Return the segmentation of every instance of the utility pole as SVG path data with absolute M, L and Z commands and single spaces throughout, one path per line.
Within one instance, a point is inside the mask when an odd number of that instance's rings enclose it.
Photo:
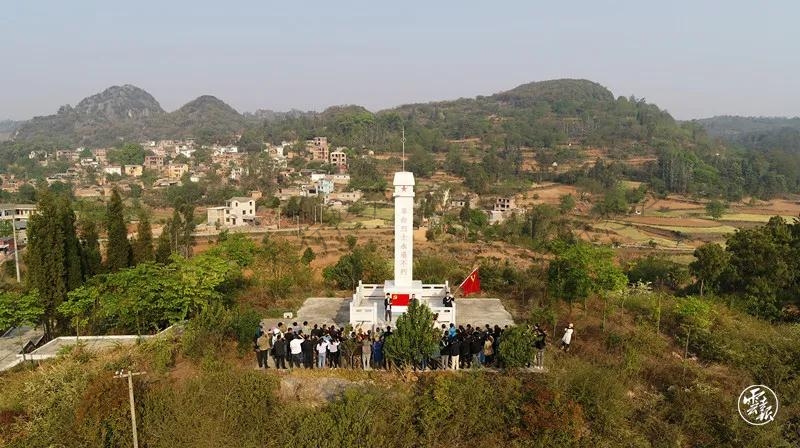
M 277 210 L 277 228 L 279 231 L 280 227 L 281 211 L 281 209 L 280 204 L 279 203 Z
M 300 218 L 299 213 L 297 216 L 296 214 L 297 230 L 298 237 L 300 237 Z
M 139 447 L 138 443 L 137 428 L 135 412 L 135 402 L 132 377 L 145 374 L 147 372 L 131 372 L 130 370 L 126 371 L 124 370 L 117 371 L 113 378 L 127 378 L 128 382 L 130 407 L 133 438 L 133 448 L 138 448 Z
M 16 278 L 18 283 L 21 283 L 21 279 L 20 272 L 18 252 L 19 252 L 19 244 L 17 239 L 16 230 L 16 220 L 12 217 L 11 223 L 12 225 L 12 232 L 14 243 L 14 253 L 16 273 Z

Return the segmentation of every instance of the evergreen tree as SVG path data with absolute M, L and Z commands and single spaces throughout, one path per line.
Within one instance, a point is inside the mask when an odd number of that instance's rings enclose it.
M 51 337 L 58 327 L 59 316 L 57 308 L 66 298 L 67 292 L 81 285 L 83 277 L 81 267 L 80 249 L 74 226 L 74 213 L 68 200 L 57 196 L 45 189 L 41 192 L 36 214 L 31 217 L 28 224 L 28 246 L 27 255 L 28 274 L 27 279 L 29 289 L 36 290 L 43 312 L 43 320 L 46 336 Z
M 397 319 L 396 328 L 391 337 L 387 339 L 384 348 L 387 357 L 402 366 L 409 367 L 417 367 L 423 359 L 430 356 L 438 344 L 440 335 L 438 330 L 433 327 L 434 315 L 430 308 L 426 305 L 415 300 L 410 302 L 407 311 Z
M 181 220 L 179 220 L 181 225 L 176 229 L 177 243 L 179 253 L 186 258 L 189 258 L 192 254 L 192 234 L 195 228 L 194 217 L 194 206 L 185 203 L 181 208 Z
M 84 279 L 81 256 L 81 247 L 78 238 L 75 223 L 76 218 L 69 199 L 64 196 L 59 196 L 58 203 L 60 217 L 64 238 L 64 248 L 66 283 L 68 292 L 82 285 Z
M 124 208 L 118 189 L 114 188 L 111 198 L 107 206 L 106 223 L 108 238 L 106 258 L 106 264 L 109 272 L 115 272 L 126 267 L 130 266 L 131 252 L 130 244 L 127 237 L 127 230 L 124 218 Z
M 163 264 L 169 263 L 169 259 L 173 251 L 172 237 L 173 233 L 173 219 L 168 219 L 164 225 L 161 233 L 157 240 L 156 245 L 155 254 L 154 254 L 156 262 Z
M 101 264 L 102 260 L 99 243 L 99 236 L 95 222 L 91 220 L 85 220 L 81 225 L 81 251 L 82 267 L 84 278 L 88 280 L 91 277 L 101 272 Z
M 148 213 L 142 210 L 139 215 L 139 221 L 137 227 L 137 237 L 134 242 L 133 247 L 134 262 L 137 264 L 146 261 L 154 261 L 153 242 L 153 236 Z

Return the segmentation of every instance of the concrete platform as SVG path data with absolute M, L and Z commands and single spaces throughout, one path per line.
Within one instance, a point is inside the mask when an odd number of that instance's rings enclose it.
M 29 341 L 40 338 L 44 334 L 42 330 L 29 327 L 19 327 L 10 331 L 0 339 L 0 371 L 5 370 L 19 363 L 16 356 L 21 353 L 22 345 Z
M 306 299 L 294 318 L 287 320 L 300 322 L 307 321 L 311 324 L 320 324 L 341 326 L 349 323 L 349 306 L 352 298 L 333 298 L 315 297 Z
M 493 298 L 457 298 L 455 303 L 456 309 L 456 321 L 458 325 L 464 325 L 469 324 L 482 327 L 486 324 L 503 326 L 514 324 L 512 316 L 504 307 L 499 299 Z
M 306 320 L 311 324 L 334 324 L 338 326 L 343 326 L 349 323 L 349 305 L 352 298 L 334 298 L 315 297 L 306 299 L 294 318 L 290 319 L 269 319 L 264 321 L 267 326 L 275 325 L 279 320 L 289 325 L 296 320 L 299 324 Z M 460 325 L 470 324 L 474 326 L 478 325 L 482 327 L 486 324 L 503 326 L 514 324 L 511 314 L 504 307 L 499 299 L 489 298 L 457 298 L 456 303 L 456 322 Z M 379 325 L 386 325 L 381 321 Z

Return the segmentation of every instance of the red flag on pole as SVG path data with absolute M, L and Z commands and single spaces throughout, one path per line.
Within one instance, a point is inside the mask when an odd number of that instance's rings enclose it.
M 480 279 L 478 273 L 478 268 L 475 268 L 465 279 L 459 286 L 465 296 L 474 293 L 480 292 Z

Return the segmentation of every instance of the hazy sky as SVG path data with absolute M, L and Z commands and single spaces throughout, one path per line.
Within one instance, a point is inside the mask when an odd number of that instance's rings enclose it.
M 643 97 L 683 119 L 725 114 L 775 116 L 800 114 L 800 2 L 794 1 L 532 1 L 313 1 L 148 1 L 124 2 L 94 1 L 0 0 L 0 118 L 22 119 L 54 113 L 59 105 L 75 103 L 112 85 L 130 83 L 149 91 L 168 112 L 204 93 L 217 96 L 242 112 L 260 108 L 318 110 L 337 104 L 360 104 L 372 110 L 413 102 L 470 97 L 507 90 L 525 82 L 567 77 L 593 79 L 618 95 Z

